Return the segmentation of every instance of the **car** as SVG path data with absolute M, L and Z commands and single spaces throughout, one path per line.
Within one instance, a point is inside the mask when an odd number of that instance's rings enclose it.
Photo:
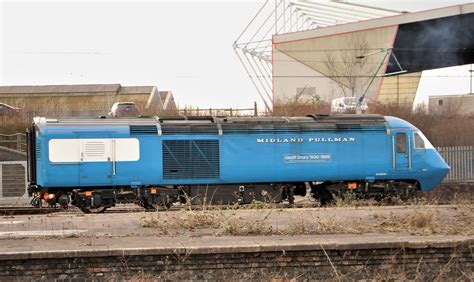
M 110 112 L 109 111 L 109 116 L 116 117 L 131 117 L 138 116 L 140 112 L 137 106 L 134 102 L 117 102 L 113 104 L 113 105 Z
M 341 98 L 336 98 L 332 100 L 331 105 L 331 112 L 334 113 L 342 113 L 350 111 L 356 111 L 357 107 L 357 105 L 359 102 L 357 97 L 339 97 Z M 362 101 L 360 104 L 361 111 L 363 112 L 367 111 L 368 107 L 368 105 L 366 101 Z
M 16 107 L 14 107 L 5 103 L 0 103 L 0 116 L 4 116 L 17 115 L 21 113 L 21 109 Z
M 332 201 L 333 196 L 350 190 L 357 195 L 375 197 L 393 195 L 408 198 L 420 191 L 427 192 L 435 188 L 448 173 L 449 167 L 419 129 L 402 119 L 377 115 L 358 115 L 341 114 L 328 116 L 284 117 L 162 117 L 134 119 L 52 119 L 37 117 L 27 132 L 29 192 L 36 199 L 44 199 L 51 205 L 59 204 L 64 207 L 71 203 L 85 212 L 100 212 L 121 202 L 134 202 L 152 211 L 158 205 L 169 206 L 174 202 L 184 202 L 188 199 L 204 202 L 227 204 L 243 204 L 259 201 L 280 202 L 286 199 L 291 205 L 295 195 L 305 196 L 307 187 L 311 187 L 311 196 L 323 204 Z M 37 205 L 39 201 L 35 200 L 31 203 Z

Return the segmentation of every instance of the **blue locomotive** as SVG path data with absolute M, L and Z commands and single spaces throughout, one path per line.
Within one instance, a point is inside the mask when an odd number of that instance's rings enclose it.
M 53 205 L 58 204 L 64 207 L 71 203 L 85 212 L 100 212 L 120 202 L 135 202 L 150 210 L 160 204 L 166 206 L 186 198 L 199 202 L 222 203 L 248 203 L 255 200 L 278 202 L 287 200 L 292 203 L 295 195 L 303 195 L 310 189 L 312 196 L 323 203 L 329 201 L 334 194 L 350 190 L 360 195 L 377 196 L 392 194 L 408 197 L 419 190 L 430 191 L 439 184 L 449 171 L 449 167 L 423 134 L 411 124 L 398 118 L 375 115 L 331 115 L 298 117 L 188 117 L 116 119 L 61 119 L 35 118 L 32 126 L 28 131 L 28 174 L 30 194 L 34 195 L 32 203 L 38 205 L 42 199 Z

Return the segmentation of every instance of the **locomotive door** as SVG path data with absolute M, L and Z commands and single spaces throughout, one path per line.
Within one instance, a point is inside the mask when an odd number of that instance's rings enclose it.
M 96 138 L 92 139 L 80 138 L 79 145 L 80 160 L 79 173 L 79 181 L 80 185 L 104 185 L 112 183 L 112 178 L 114 174 L 114 160 L 113 158 L 115 154 L 113 146 L 114 144 L 110 138 Z
M 400 132 L 395 134 L 392 138 L 393 138 L 393 154 L 394 158 L 393 165 L 395 170 L 406 170 L 410 169 L 411 163 L 410 137 L 404 132 Z

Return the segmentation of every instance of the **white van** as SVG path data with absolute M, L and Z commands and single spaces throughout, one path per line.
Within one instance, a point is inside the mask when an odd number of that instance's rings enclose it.
M 355 111 L 357 107 L 359 97 L 340 97 L 342 98 L 337 98 L 332 100 L 331 105 L 331 112 L 334 113 L 340 113 L 348 111 Z M 361 107 L 361 111 L 365 112 L 368 108 L 367 102 L 363 101 L 360 106 Z

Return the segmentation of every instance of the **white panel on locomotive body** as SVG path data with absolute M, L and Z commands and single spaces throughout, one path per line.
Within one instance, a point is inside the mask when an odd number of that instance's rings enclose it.
M 49 139 L 49 160 L 53 163 L 67 163 L 90 162 L 107 162 L 114 161 L 118 162 L 131 161 L 138 161 L 140 158 L 140 146 L 138 138 L 112 138 L 108 139 L 100 138 L 89 138 L 87 139 Z

